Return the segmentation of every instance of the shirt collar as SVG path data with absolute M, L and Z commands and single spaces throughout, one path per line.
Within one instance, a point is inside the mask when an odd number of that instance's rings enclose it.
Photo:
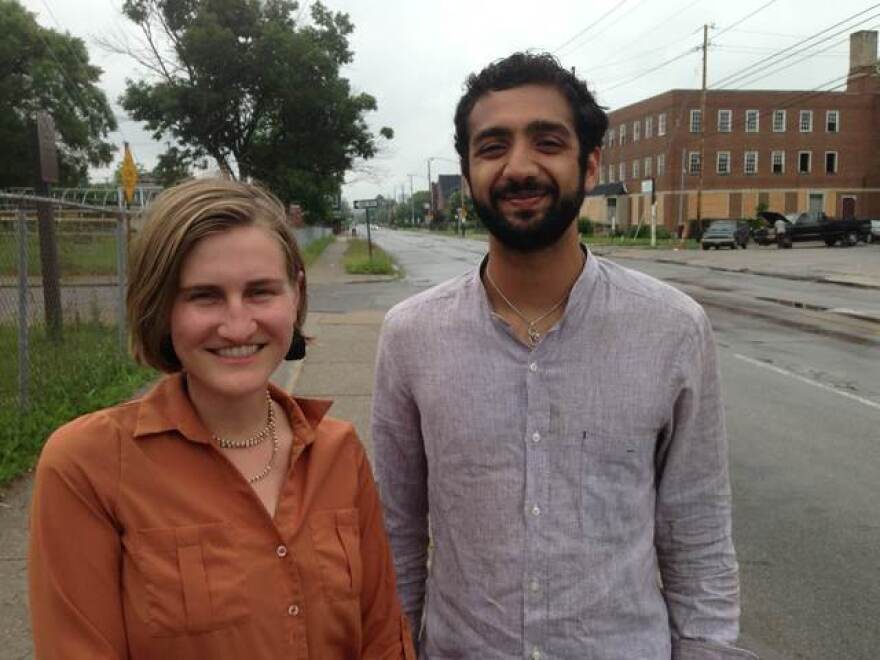
M 576 313 L 578 314 L 588 306 L 600 274 L 596 258 L 586 245 L 579 243 L 580 247 L 585 256 L 585 262 L 581 272 L 572 287 L 564 313 L 564 318 Z M 470 281 L 471 286 L 477 288 L 481 305 L 490 317 L 494 315 L 481 276 L 488 263 L 489 255 L 487 252 L 478 267 L 471 272 Z
M 199 417 L 188 396 L 183 373 L 175 373 L 161 379 L 140 401 L 134 437 L 143 437 L 175 430 L 189 441 L 206 444 L 211 443 L 212 435 Z M 270 382 L 269 390 L 273 400 L 280 404 L 287 415 L 294 433 L 294 444 L 307 445 L 314 441 L 316 429 L 332 404 L 332 400 L 293 397 Z

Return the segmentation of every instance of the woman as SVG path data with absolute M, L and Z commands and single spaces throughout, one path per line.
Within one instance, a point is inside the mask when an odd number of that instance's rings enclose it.
M 412 642 L 395 593 L 395 581 L 378 498 L 367 459 L 351 424 L 324 417 L 330 402 L 293 398 L 268 382 L 281 360 L 302 358 L 306 295 L 303 262 L 279 201 L 258 187 L 228 180 L 193 180 L 166 191 L 154 201 L 132 249 L 127 305 L 133 353 L 139 361 L 168 373 L 144 398 L 78 418 L 55 432 L 45 446 L 37 470 L 32 513 L 29 559 L 30 605 L 37 658 L 94 659 L 108 658 L 155 659 L 413 658 Z

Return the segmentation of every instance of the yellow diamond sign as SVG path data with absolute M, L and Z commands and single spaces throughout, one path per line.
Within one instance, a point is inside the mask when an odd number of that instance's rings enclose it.
M 126 141 L 124 148 L 124 155 L 121 173 L 121 178 L 123 186 L 123 191 L 127 202 L 131 203 L 133 196 L 134 190 L 138 180 L 138 172 L 128 144 Z

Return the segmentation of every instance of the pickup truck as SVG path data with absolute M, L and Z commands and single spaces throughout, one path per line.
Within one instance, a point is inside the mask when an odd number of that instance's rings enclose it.
M 849 246 L 855 245 L 858 241 L 871 242 L 871 224 L 869 220 L 831 218 L 822 213 L 815 219 L 805 213 L 786 216 L 774 211 L 764 211 L 757 214 L 766 222 L 766 226 L 760 227 L 753 231 L 753 239 L 760 245 L 768 245 L 775 241 L 775 223 L 779 218 L 786 222 L 787 239 L 792 242 L 811 241 L 822 241 L 829 246 L 838 244 Z

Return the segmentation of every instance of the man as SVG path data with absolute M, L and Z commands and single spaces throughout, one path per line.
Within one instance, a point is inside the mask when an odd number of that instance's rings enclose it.
M 787 222 L 781 218 L 777 218 L 774 224 L 775 235 L 778 249 L 782 249 L 786 247 L 788 242 L 786 234 L 787 230 Z
M 708 320 L 696 302 L 660 282 L 597 258 L 581 246 L 575 221 L 586 190 L 595 185 L 607 119 L 584 84 L 547 55 L 517 53 L 470 77 L 455 115 L 456 145 L 477 213 L 490 232 L 489 254 L 478 269 L 409 299 L 388 312 L 379 346 L 372 428 L 376 466 L 403 604 L 417 632 L 424 613 L 420 658 L 529 658 L 629 660 L 752 658 L 750 653 L 730 648 L 738 633 L 738 577 L 731 537 L 731 499 L 715 349 Z M 429 519 L 433 551 L 428 571 Z

